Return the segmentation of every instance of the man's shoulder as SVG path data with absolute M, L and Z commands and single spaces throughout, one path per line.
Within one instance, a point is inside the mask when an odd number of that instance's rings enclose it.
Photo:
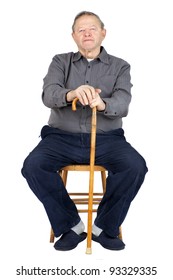
M 54 55 L 53 59 L 59 59 L 57 60 L 61 59 L 65 59 L 69 58 L 74 57 L 75 53 L 73 52 L 68 52 L 64 53 L 61 53 Z
M 117 63 L 125 65 L 123 64 L 129 64 L 129 62 L 126 62 L 128 61 L 120 57 L 114 55 L 108 54 L 110 60 L 111 60 Z
M 103 47 L 102 50 L 102 57 L 108 61 L 109 63 L 113 63 L 123 65 L 127 65 L 125 64 L 129 65 L 129 63 L 124 59 L 118 56 L 116 56 L 107 52 Z
M 59 66 L 62 65 L 60 66 L 67 68 L 65 67 L 69 67 L 69 65 L 73 62 L 75 57 L 75 53 L 73 52 L 69 52 L 65 53 L 61 53 L 57 54 L 53 57 L 52 62 L 54 64 L 58 64 Z

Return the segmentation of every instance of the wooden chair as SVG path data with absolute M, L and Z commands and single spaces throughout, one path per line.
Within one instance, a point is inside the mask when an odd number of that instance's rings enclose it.
M 100 192 L 93 192 L 93 199 L 92 204 L 96 207 L 92 207 L 92 213 L 97 211 L 97 207 L 101 200 L 106 190 L 106 170 L 105 168 L 101 166 L 95 165 L 94 168 L 94 172 L 100 172 L 101 176 L 101 178 L 102 188 Z M 80 192 L 68 192 L 68 193 L 76 205 L 79 213 L 88 213 L 88 208 L 89 192 L 84 192 L 78 191 Z M 90 165 L 70 165 L 63 168 L 59 171 L 59 173 L 62 178 L 64 185 L 67 189 L 68 191 L 67 177 L 68 179 L 68 172 L 71 171 L 90 172 Z M 53 243 L 54 241 L 54 233 L 52 228 L 51 227 L 50 238 L 50 242 Z M 91 235 L 92 228 L 90 223 L 88 223 L 88 228 L 87 232 L 90 232 Z M 119 237 L 122 241 L 122 230 L 120 226 L 120 230 Z M 91 254 L 91 250 L 89 250 L 89 253 L 87 251 L 85 252 L 89 254 Z M 85 208 L 83 207 L 81 206 L 85 206 Z
M 90 174 L 89 179 L 89 192 L 84 194 L 80 192 L 78 193 L 69 193 L 69 195 L 73 196 L 78 194 L 79 198 L 74 198 L 74 203 L 77 204 L 87 204 L 89 209 L 85 210 L 77 210 L 80 212 L 87 212 L 88 214 L 87 240 L 87 244 L 86 253 L 91 255 L 92 251 L 91 247 L 92 235 L 92 213 L 97 210 L 93 210 L 93 204 L 99 204 L 104 193 L 105 193 L 106 187 L 106 170 L 104 167 L 95 165 L 95 154 L 96 132 L 96 119 L 97 111 L 95 106 L 93 109 L 92 107 L 92 113 L 91 134 L 90 159 L 90 165 L 72 165 L 65 167 L 61 170 L 59 171 L 65 186 L 66 186 L 67 178 L 68 171 L 89 171 Z M 94 175 L 95 171 L 99 171 L 101 172 L 102 180 L 102 192 L 100 193 L 94 193 Z M 75 98 L 72 103 L 72 110 L 76 112 L 76 104 L 79 98 Z M 54 234 L 52 229 L 51 228 L 50 242 L 54 242 Z M 120 233 L 119 238 L 123 239 L 122 238 L 121 227 L 120 229 Z M 87 195 L 87 199 L 83 197 L 83 195 Z M 96 195 L 102 197 L 95 197 Z

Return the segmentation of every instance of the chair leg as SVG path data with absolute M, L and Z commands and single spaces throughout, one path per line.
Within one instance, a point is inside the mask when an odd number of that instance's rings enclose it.
M 50 238 L 50 243 L 53 243 L 54 241 L 54 236 L 55 238 L 53 230 L 51 227 Z
M 107 192 L 106 191 L 106 172 L 105 171 L 101 171 L 102 185 L 103 189 L 103 193 Z M 124 239 L 122 237 L 122 228 L 120 225 L 119 230 L 119 235 L 118 236 L 120 240 Z
M 91 254 L 92 252 L 92 222 L 93 205 L 93 196 L 94 180 L 94 169 L 95 168 L 91 169 L 90 173 L 89 188 L 89 193 L 88 210 L 88 220 L 87 237 L 87 243 L 86 254 Z
M 120 240 L 124 239 L 122 237 L 122 227 L 120 225 L 119 230 L 119 235 L 118 236 Z
M 59 173 L 63 181 L 65 188 L 66 186 L 67 181 L 68 171 L 66 170 L 60 170 Z
M 60 170 L 59 173 L 63 181 L 65 188 L 66 186 L 68 172 L 69 171 L 63 170 L 64 171 Z M 54 243 L 55 236 L 54 235 L 53 229 L 51 227 L 50 236 L 50 243 Z
M 106 172 L 105 171 L 101 171 L 101 177 L 102 183 L 103 193 L 107 192 L 106 191 Z

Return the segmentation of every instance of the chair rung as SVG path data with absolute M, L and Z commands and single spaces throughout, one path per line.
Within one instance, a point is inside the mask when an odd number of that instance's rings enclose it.
M 78 212 L 81 213 L 88 213 L 88 210 L 86 209 L 78 209 Z M 97 212 L 97 209 L 93 209 L 92 212 Z
M 87 204 L 88 206 L 88 201 L 75 201 L 74 200 L 75 204 L 79 204 L 83 205 Z M 98 205 L 99 203 L 99 201 L 93 201 L 93 204 Z
M 87 196 L 90 194 L 88 193 L 67 193 L 72 196 L 74 195 L 79 196 Z M 93 196 L 97 195 L 98 196 L 103 196 L 103 193 L 93 193 Z
M 89 198 L 73 198 L 72 200 L 75 202 L 84 201 L 88 203 Z M 96 201 L 101 201 L 101 198 L 93 198 L 93 202 Z

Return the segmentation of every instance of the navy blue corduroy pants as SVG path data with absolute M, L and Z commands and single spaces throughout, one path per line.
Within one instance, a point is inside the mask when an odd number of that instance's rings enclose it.
M 61 178 L 57 171 L 65 166 L 73 164 L 89 164 L 90 150 L 90 134 L 86 133 L 69 133 L 46 125 L 42 128 L 41 135 L 41 140 L 32 152 L 28 156 L 23 163 L 22 173 L 31 189 L 37 197 L 42 203 L 45 209 L 56 237 L 68 231 L 80 221 L 76 206 L 70 198 L 64 186 Z M 124 132 L 121 128 L 102 134 L 97 134 L 96 143 L 96 155 L 95 164 L 104 166 L 108 171 L 107 183 L 106 188 L 106 192 L 98 208 L 95 224 L 102 229 L 109 235 L 113 237 L 118 235 L 120 226 L 125 218 L 132 200 L 136 195 L 144 180 L 147 169 L 145 161 L 141 155 L 127 142 L 124 136 Z

